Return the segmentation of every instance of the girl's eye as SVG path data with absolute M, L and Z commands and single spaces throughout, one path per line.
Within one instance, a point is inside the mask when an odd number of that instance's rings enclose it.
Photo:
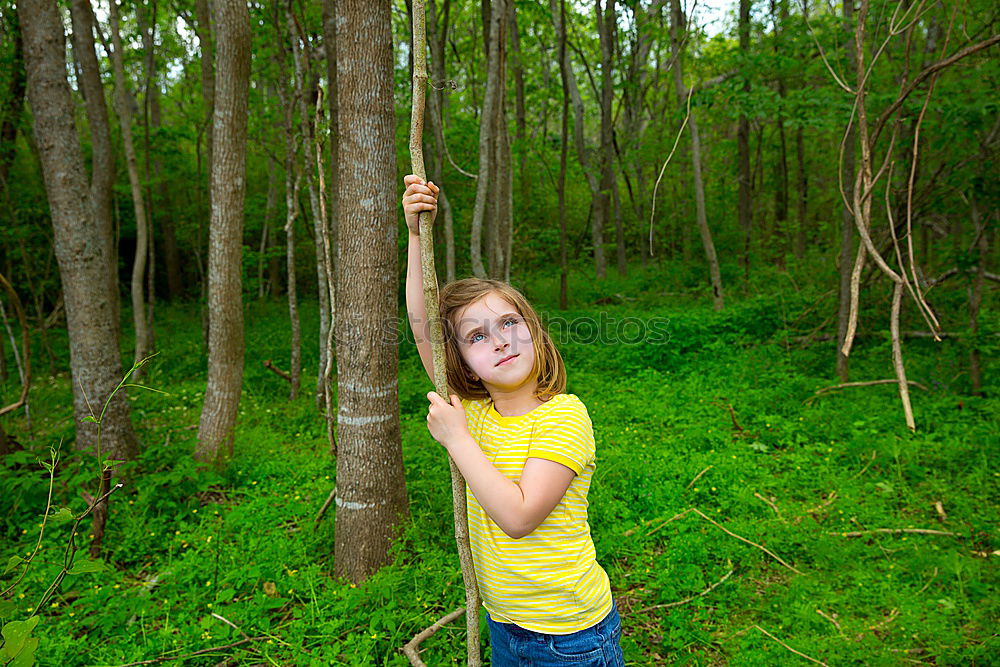
M 484 339 L 485 335 L 481 333 L 478 333 L 473 335 L 470 339 L 470 343 L 475 343 L 480 341 L 478 340 Z
M 517 324 L 518 322 L 519 321 L 515 318 L 509 318 L 504 322 L 504 326 L 506 326 L 509 324 Z

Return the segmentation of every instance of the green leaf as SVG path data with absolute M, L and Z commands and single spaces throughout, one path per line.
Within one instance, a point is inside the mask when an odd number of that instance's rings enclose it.
M 123 460 L 107 459 L 101 464 L 106 468 L 111 467 L 125 462 Z
M 32 667 L 35 663 L 35 659 L 34 655 L 39 643 L 39 638 L 28 638 L 24 644 L 23 648 L 10 664 L 9 667 Z
M 73 520 L 75 517 L 71 510 L 65 507 L 63 507 L 49 517 L 53 522 L 64 522 Z
M 89 415 L 82 418 L 81 422 L 99 423 L 97 419 L 93 416 Z
M 40 617 L 34 616 L 25 621 L 12 621 L 4 625 L 1 632 L 6 644 L 0 650 L 0 655 L 8 660 L 17 657 L 20 652 L 24 649 L 30 634 L 37 625 Z
M 16 605 L 12 602 L 8 600 L 0 600 L 0 618 L 5 618 L 11 616 L 16 610 Z
M 70 569 L 67 572 L 67 574 L 76 575 L 74 574 L 94 573 L 103 571 L 104 567 L 103 561 L 85 559 L 85 560 L 74 562 Z
M 11 556 L 4 571 L 5 575 L 19 565 L 25 560 L 19 556 L 15 555 Z

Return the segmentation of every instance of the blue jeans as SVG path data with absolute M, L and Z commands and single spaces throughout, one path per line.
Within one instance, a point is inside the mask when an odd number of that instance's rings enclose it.
M 493 667 L 553 667 L 571 664 L 583 667 L 624 667 L 623 654 L 620 645 L 621 623 L 617 609 L 613 606 L 608 615 L 592 627 L 566 635 L 552 635 L 531 631 L 512 624 L 496 622 L 486 614 L 489 628 Z

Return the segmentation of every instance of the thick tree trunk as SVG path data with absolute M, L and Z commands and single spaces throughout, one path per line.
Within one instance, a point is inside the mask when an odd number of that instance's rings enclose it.
M 108 297 L 111 301 L 113 323 L 120 336 L 120 301 L 118 285 L 117 258 L 112 211 L 113 201 L 113 188 L 115 177 L 114 154 L 111 142 L 108 115 L 94 41 L 94 18 L 90 0 L 72 0 L 71 12 L 73 31 L 73 51 L 79 63 L 81 76 L 79 86 L 83 94 L 91 139 L 91 194 L 99 239 L 109 259 L 107 265 Z
M 718 311 L 724 308 L 724 299 L 718 259 L 707 219 L 702 171 L 700 140 L 695 113 L 692 108 L 688 124 L 691 140 L 691 156 L 695 194 L 697 223 L 710 273 L 710 282 L 713 294 L 713 308 Z M 673 70 L 676 97 L 679 105 L 685 105 L 688 92 L 683 83 L 683 73 L 681 45 L 681 28 L 686 24 L 679 0 L 671 0 L 672 19 L 671 26 L 671 44 L 674 61 Z
M 389 0 L 337 0 L 338 85 L 339 99 L 341 233 L 339 239 L 338 310 L 353 317 L 337 317 L 338 363 L 338 439 L 335 542 L 335 573 L 357 583 L 388 562 L 391 543 L 408 512 L 400 439 L 397 372 L 398 350 L 395 340 L 386 340 L 384 326 L 397 320 L 396 234 L 397 224 L 395 126 L 391 16 Z
M 851 123 L 843 140 L 843 147 L 839 177 L 846 200 L 841 208 L 841 230 L 838 268 L 839 274 L 838 326 L 836 371 L 841 383 L 849 382 L 849 357 L 844 354 L 843 348 L 850 324 L 851 292 L 854 248 L 853 234 L 854 220 L 848 202 L 852 202 L 855 179 L 855 125 Z M 856 69 L 854 40 L 849 38 L 846 42 L 847 72 Z M 853 23 L 853 1 L 843 2 L 843 14 L 846 25 Z
M 738 209 L 739 224 L 744 236 L 743 252 L 741 257 L 744 273 L 744 280 L 749 279 L 750 247 L 752 239 L 752 213 L 749 132 L 749 121 L 745 112 L 741 112 L 738 119 L 737 140 L 737 150 L 738 188 L 739 192 Z M 750 26 L 751 0 L 739 0 L 739 14 L 738 27 L 740 52 L 745 57 L 750 57 Z M 750 74 L 744 72 L 742 90 L 747 99 L 751 91 Z M 749 99 L 744 103 L 749 105 Z
M 242 386 L 244 355 L 241 267 L 246 164 L 247 118 L 251 40 L 249 14 L 244 0 L 215 0 L 215 24 L 219 38 L 216 60 L 216 98 L 214 107 L 211 176 L 211 207 L 208 284 L 208 305 L 211 316 L 208 357 L 208 379 L 195 456 L 199 461 L 219 464 L 232 455 L 232 441 Z
M 131 297 L 135 338 L 134 359 L 137 363 L 153 352 L 151 333 L 146 316 L 145 287 L 146 272 L 149 247 L 149 228 L 141 179 L 139 173 L 132 131 L 132 117 L 125 80 L 123 48 L 120 33 L 117 0 L 110 0 L 109 12 L 113 50 L 111 56 L 114 73 L 117 111 L 121 129 L 136 227 L 136 246 L 131 279 Z
M 123 376 L 118 347 L 118 333 L 114 325 L 112 300 L 106 288 L 110 257 L 97 225 L 74 121 L 74 109 L 65 70 L 65 41 L 60 13 L 54 0 L 20 0 L 18 7 L 23 33 L 27 70 L 28 95 L 33 115 L 34 128 L 53 224 L 55 248 L 61 274 L 69 335 L 75 422 L 77 426 L 76 447 L 92 451 L 96 445 L 97 425 L 82 419 L 91 414 L 90 404 L 99 410 Z M 138 445 L 130 420 L 126 392 L 121 390 L 110 402 L 103 418 L 100 456 L 126 460 L 138 455 Z

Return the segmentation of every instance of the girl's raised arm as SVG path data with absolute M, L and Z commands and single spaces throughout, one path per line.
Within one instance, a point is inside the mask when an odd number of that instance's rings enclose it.
M 402 200 L 408 232 L 408 241 L 406 287 L 406 302 L 408 318 L 421 360 L 429 378 L 433 381 L 433 365 L 430 338 L 430 330 L 423 291 L 421 267 L 421 258 L 418 216 L 421 211 L 431 211 L 436 217 L 436 202 L 439 189 L 431 182 L 425 183 L 416 175 L 408 175 L 403 179 L 407 187 Z

